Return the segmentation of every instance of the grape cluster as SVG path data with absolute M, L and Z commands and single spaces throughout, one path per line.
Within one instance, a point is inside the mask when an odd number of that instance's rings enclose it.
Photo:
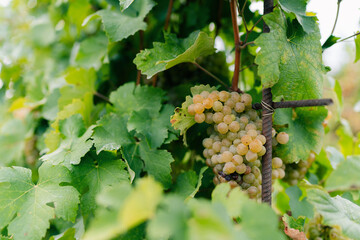
M 188 113 L 194 116 L 195 122 L 200 123 L 205 122 L 212 125 L 208 132 L 210 136 L 202 141 L 204 148 L 203 154 L 206 159 L 206 164 L 213 168 L 213 172 L 215 173 L 214 182 L 216 184 L 228 182 L 232 188 L 240 186 L 252 198 L 256 198 L 260 196 L 261 192 L 261 157 L 265 154 L 266 150 L 264 146 L 266 139 L 261 133 L 262 127 L 262 121 L 256 111 L 252 109 L 252 97 L 248 94 L 240 94 L 236 92 L 216 91 L 210 92 L 204 91 L 199 94 L 193 95 L 192 102 L 188 107 Z M 275 157 L 272 162 L 273 170 L 272 174 L 273 179 L 284 178 L 285 174 L 283 161 L 279 158 Z M 284 144 L 288 142 L 289 136 L 285 133 L 277 133 L 273 129 L 273 140 L 277 143 Z
M 313 240 L 347 240 L 348 238 L 344 236 L 343 235 L 340 227 L 338 226 L 334 226 L 334 227 L 322 224 L 322 216 L 318 214 L 306 224 L 305 229 L 306 235 L 308 239 Z
M 303 179 L 308 170 L 311 166 L 315 159 L 315 153 L 311 152 L 306 160 L 301 160 L 297 163 L 293 163 L 289 164 L 286 165 L 284 182 L 285 181 L 291 185 L 297 185 L 297 183 Z

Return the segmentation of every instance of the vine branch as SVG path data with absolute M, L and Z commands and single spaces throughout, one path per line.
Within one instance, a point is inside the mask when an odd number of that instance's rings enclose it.
M 239 90 L 238 85 L 239 75 L 241 50 L 239 46 L 240 42 L 239 33 L 239 28 L 237 22 L 237 15 L 236 11 L 237 7 L 236 1 L 238 0 L 231 0 L 230 3 L 230 7 L 232 22 L 233 30 L 234 34 L 235 56 L 235 66 L 234 73 L 232 81 L 232 87 L 231 87 L 233 91 L 237 91 Z
M 337 11 L 335 20 L 333 28 L 330 35 L 333 35 L 337 22 L 340 9 L 340 4 L 342 0 L 338 0 L 337 5 Z
M 96 91 L 93 93 L 93 94 L 103 100 L 112 105 L 112 104 L 109 99 L 109 98 L 100 93 Z

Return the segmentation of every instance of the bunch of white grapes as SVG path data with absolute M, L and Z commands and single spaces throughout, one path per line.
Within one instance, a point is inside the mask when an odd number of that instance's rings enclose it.
M 261 133 L 262 127 L 262 121 L 256 111 L 252 109 L 252 97 L 248 94 L 240 94 L 236 92 L 216 91 L 209 92 L 204 90 L 201 94 L 194 95 L 192 99 L 193 103 L 187 109 L 190 115 L 193 115 L 196 122 L 199 123 L 205 122 L 212 125 L 208 132 L 210 136 L 202 141 L 204 148 L 203 154 L 206 159 L 206 164 L 213 168 L 213 172 L 215 173 L 214 182 L 216 184 L 228 182 L 232 188 L 237 187 L 241 187 L 252 198 L 258 198 L 261 194 L 261 157 L 265 154 L 266 150 L 264 146 L 266 139 Z M 285 177 L 285 166 L 280 158 L 274 157 L 272 160 L 272 175 L 273 179 L 280 179 Z M 273 129 L 273 143 L 287 144 L 289 137 L 285 132 L 278 133 Z
M 342 229 L 338 226 L 329 226 L 324 224 L 322 216 L 318 214 L 316 214 L 314 218 L 309 221 L 305 226 L 305 230 L 306 236 L 308 239 L 315 240 L 349 240 L 349 238 L 345 237 L 342 233 Z
M 297 185 L 299 181 L 301 181 L 305 176 L 308 170 L 311 166 L 314 161 L 316 156 L 314 152 L 311 152 L 306 160 L 301 160 L 297 163 L 295 163 L 287 164 L 285 173 L 286 172 L 284 180 L 285 181 L 291 185 Z

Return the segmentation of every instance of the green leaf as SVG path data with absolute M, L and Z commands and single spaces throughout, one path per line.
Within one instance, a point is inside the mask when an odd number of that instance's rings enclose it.
M 119 0 L 120 8 L 121 11 L 123 11 L 129 7 L 134 1 L 135 0 Z
M 113 10 L 107 9 L 98 11 L 96 14 L 100 16 L 102 20 L 106 34 L 108 37 L 110 42 L 115 42 L 120 41 L 136 33 L 137 31 L 146 29 L 147 25 L 144 21 L 145 17 L 156 4 L 153 0 L 144 0 L 142 1 L 136 1 L 128 8 L 122 12 L 118 10 Z
M 335 170 L 331 173 L 326 182 L 325 187 L 328 191 L 345 191 L 356 190 L 360 189 L 360 180 L 359 176 L 360 166 L 360 156 L 348 156 L 346 160 L 342 161 Z
M 355 61 L 353 62 L 357 62 L 360 58 L 360 34 L 358 34 L 355 39 L 355 43 L 356 53 Z
M 89 68 L 94 67 L 95 69 L 99 69 L 101 65 L 101 60 L 103 59 L 107 52 L 108 40 L 106 36 L 102 33 L 100 32 L 94 36 L 87 38 L 80 43 L 79 49 L 75 58 L 75 62 L 80 66 L 85 68 Z
M 332 35 L 331 34 L 322 46 L 323 51 L 328 48 L 335 44 L 340 38 Z
M 179 39 L 173 34 L 168 33 L 164 33 L 165 43 L 153 42 L 154 48 L 150 49 L 146 49 L 137 54 L 136 58 L 134 60 L 135 65 L 136 63 L 138 69 L 149 78 L 160 72 L 170 68 L 178 64 L 186 62 L 195 62 L 196 59 L 201 56 L 205 56 L 213 54 L 215 51 L 213 38 L 209 37 L 206 33 L 197 31 L 190 34 L 187 38 L 183 39 Z
M 104 150 L 118 150 L 121 146 L 134 143 L 131 139 L 133 136 L 128 132 L 127 127 L 127 117 L 121 117 L 118 115 L 111 113 L 104 116 L 97 122 L 98 126 L 94 130 L 93 141 L 98 154 Z
M 296 229 L 302 232 L 304 232 L 305 217 L 298 217 L 297 219 L 292 216 L 290 216 L 286 214 L 284 214 L 283 218 L 282 216 L 283 221 L 287 223 L 289 227 L 289 228 Z
M 106 189 L 98 196 L 97 201 L 101 207 L 96 211 L 95 218 L 91 223 L 83 238 L 85 240 L 112 239 L 120 234 L 125 232 L 130 229 L 137 226 L 148 219 L 153 217 L 157 206 L 160 202 L 162 197 L 162 190 L 161 185 L 148 176 L 137 181 L 136 186 L 133 190 L 128 182 Z
M 342 118 L 340 122 L 341 124 L 336 131 L 336 135 L 340 138 L 339 139 L 338 143 L 341 149 L 341 153 L 346 157 L 349 155 L 352 155 L 354 151 L 354 147 L 353 134 L 351 128 L 351 127 L 348 121 Z
M 259 65 L 258 72 L 262 80 L 262 84 L 264 88 L 273 87 L 272 90 L 274 97 L 283 95 L 286 100 L 296 100 L 320 98 L 322 91 L 322 83 L 324 78 L 322 62 L 322 50 L 320 42 L 320 34 L 317 26 L 314 32 L 308 34 L 302 31 L 301 27 L 294 22 L 288 26 L 280 10 L 275 9 L 273 13 L 264 15 L 264 20 L 269 26 L 271 30 L 270 33 L 263 33 L 254 41 L 261 49 L 256 57 L 255 62 Z
M 274 124 L 279 125 L 288 125 L 288 127 L 279 130 L 289 133 L 289 142 L 286 144 L 278 144 L 274 150 L 276 156 L 279 156 L 286 163 L 298 162 L 300 160 L 307 160 L 311 150 L 318 154 L 320 152 L 322 145 L 321 141 L 322 141 L 324 134 L 324 130 L 322 123 L 327 115 L 327 110 L 323 107 L 313 107 L 306 110 L 302 108 L 290 109 L 278 109 L 275 111 Z
M 79 164 L 83 156 L 89 151 L 93 144 L 93 142 L 88 139 L 92 136 L 94 126 L 92 126 L 86 130 L 81 116 L 78 114 L 70 117 L 64 120 L 59 121 L 59 129 L 61 133 L 61 141 L 60 145 L 56 150 L 41 157 L 40 160 L 44 161 L 49 162 L 54 165 L 62 164 L 65 166 L 70 167 L 70 164 Z
M 161 146 L 164 141 L 168 136 L 168 129 L 171 127 L 170 122 L 170 118 L 171 114 L 174 110 L 173 106 L 166 104 L 160 112 L 150 112 L 147 110 L 143 109 L 137 112 L 133 112 L 128 122 L 128 127 L 129 131 L 134 130 L 139 133 L 143 134 L 147 139 L 151 147 L 152 148 L 156 148 Z
M 282 239 L 286 239 L 284 235 L 278 230 L 278 218 L 274 211 L 267 205 L 258 203 L 248 198 L 239 188 L 235 188 L 230 191 L 230 184 L 219 184 L 215 189 L 212 194 L 212 200 L 213 204 L 222 203 L 226 208 L 227 213 L 233 218 L 241 218 L 240 224 L 242 233 L 240 239 L 272 239 L 277 240 Z M 248 216 L 256 216 L 256 218 L 250 217 Z
M 45 235 L 46 231 L 50 226 L 49 220 L 55 218 L 62 218 L 67 221 L 75 221 L 79 202 L 79 193 L 71 186 L 59 185 L 71 182 L 70 172 L 64 167 L 60 166 L 55 166 L 45 163 L 39 168 L 39 182 L 35 185 L 32 181 L 31 170 L 19 167 L 5 168 L 0 168 L 0 189 L 1 193 L 0 198 L 0 229 L 8 225 L 9 234 L 13 235 L 15 239 L 31 240 L 36 239 L 42 239 Z
M 341 227 L 343 234 L 351 238 L 356 239 L 360 236 L 360 207 L 350 201 L 339 196 L 334 197 L 330 197 L 329 194 L 321 190 L 312 188 L 307 190 L 308 200 L 321 215 L 323 216 L 324 224 L 328 225 L 333 226 L 337 225 Z
M 345 160 L 345 159 L 342 153 L 335 148 L 330 146 L 326 147 L 326 152 L 327 152 L 329 156 L 329 160 L 331 164 L 332 169 L 336 169 L 339 164 L 343 161 Z
M 147 143 L 141 140 L 139 147 L 140 156 L 144 163 L 144 169 L 147 173 L 151 175 L 158 181 L 163 184 L 164 188 L 167 189 L 169 188 L 172 182 L 171 171 L 171 167 L 170 165 L 174 160 L 172 156 L 169 152 L 165 150 L 151 149 Z
M 11 164 L 16 163 L 16 165 L 23 165 L 23 151 L 25 144 L 25 139 L 27 131 L 26 127 L 22 121 L 18 119 L 11 119 L 3 124 L 0 129 L 0 156 L 1 154 L 0 162 L 0 166 L 7 166 Z
M 190 89 L 192 96 L 196 95 L 197 94 L 201 94 L 201 92 L 206 91 L 208 91 L 210 94 L 212 91 L 216 91 L 218 89 L 215 87 L 211 87 L 209 84 L 205 85 L 201 84 L 196 86 L 190 88 Z
M 306 33 L 310 33 L 316 31 L 317 31 L 317 25 L 316 20 L 317 18 L 313 16 L 307 16 L 306 11 L 306 7 L 308 0 L 279 0 L 279 4 L 281 5 L 282 9 L 286 11 L 286 12 L 293 13 L 295 14 L 296 18 L 303 28 Z
M 309 202 L 307 201 L 307 197 L 305 197 L 301 199 L 302 195 L 302 193 L 301 189 L 297 186 L 291 186 L 285 190 L 286 194 L 288 195 L 290 199 L 289 204 L 291 209 L 292 215 L 296 218 L 303 216 L 310 218 L 314 217 L 313 208 Z
M 207 167 L 203 167 L 200 171 L 198 176 L 195 171 L 191 170 L 181 173 L 177 178 L 174 187 L 174 192 L 178 195 L 182 196 L 183 198 L 187 200 L 191 198 L 194 198 L 196 194 L 201 186 L 203 176 L 204 172 L 209 168 Z
M 103 151 L 98 155 L 95 154 L 95 152 L 90 152 L 83 158 L 81 163 L 77 165 L 72 168 L 72 176 L 74 185 L 78 190 L 81 194 L 81 210 L 83 214 L 88 214 L 94 211 L 96 207 L 95 197 L 104 187 L 113 185 L 113 184 L 125 181 L 125 182 L 129 182 L 129 174 L 125 169 L 126 165 L 123 161 L 118 158 L 115 153 Z
M 132 112 L 137 111 L 144 109 L 148 110 L 152 114 L 159 112 L 162 106 L 161 102 L 165 94 L 165 93 L 162 89 L 146 86 L 135 86 L 135 82 L 131 82 L 125 84 L 110 94 L 110 101 L 114 104 L 114 108 L 117 114 L 126 114 L 130 115 Z
M 175 110 L 175 114 L 171 116 L 171 120 L 170 121 L 175 130 L 180 130 L 180 135 L 185 135 L 187 130 L 196 123 L 195 120 L 194 116 L 189 114 L 188 110 L 188 106 L 192 104 L 193 102 L 191 97 L 190 96 L 186 96 L 186 101 L 182 103 L 182 104 L 181 108 L 176 108 Z M 185 142 L 185 137 L 184 140 Z
M 161 202 L 159 206 L 155 217 L 148 222 L 147 231 L 147 235 L 150 240 L 169 239 L 180 240 L 187 239 L 187 232 L 188 230 L 187 221 L 190 217 L 190 211 L 184 203 L 183 199 L 177 196 L 173 195 L 169 195 Z

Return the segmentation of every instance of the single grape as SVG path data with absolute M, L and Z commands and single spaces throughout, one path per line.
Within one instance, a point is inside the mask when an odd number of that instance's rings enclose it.
M 277 134 L 276 139 L 280 144 L 286 144 L 289 140 L 289 136 L 288 134 L 284 132 L 281 132 Z
M 222 134 L 226 134 L 228 131 L 228 125 L 226 123 L 222 122 L 220 123 L 219 123 L 217 128 L 218 132 Z
M 258 157 L 256 153 L 255 153 L 250 150 L 246 153 L 245 157 L 248 162 L 253 162 L 258 159 L 256 158 Z
M 248 123 L 245 128 L 246 131 L 253 130 L 255 130 L 256 132 L 257 129 L 255 124 L 253 123 Z
M 203 99 L 209 98 L 208 97 L 210 93 L 207 91 L 202 91 L 200 95 L 204 98 Z
M 213 139 L 209 138 L 204 138 L 206 139 L 203 139 L 202 143 L 204 147 L 210 149 L 208 148 L 212 148 L 213 143 Z
M 219 100 L 219 96 L 217 92 L 213 91 L 215 92 L 210 93 L 208 97 L 211 98 L 214 102 Z
M 248 153 L 248 146 L 243 144 L 244 143 L 241 143 L 237 145 L 237 153 L 240 155 L 244 155 L 242 156 L 246 155 L 247 151 Z
M 236 102 L 234 109 L 237 113 L 241 113 L 242 112 L 245 110 L 245 104 L 241 102 Z
M 252 152 L 257 153 L 261 151 L 262 150 L 262 146 L 263 146 L 261 141 L 257 139 L 254 139 L 249 145 L 249 147 Z
M 204 113 L 198 114 L 199 113 L 195 114 L 195 122 L 200 123 L 204 122 L 205 121 L 205 117 L 206 118 Z
M 241 116 L 240 118 L 240 122 L 246 124 L 250 123 L 249 122 L 249 118 L 245 116 Z
M 241 140 L 242 143 L 247 146 L 251 143 L 252 139 L 253 138 L 249 135 L 246 135 L 242 137 Z
M 279 174 L 277 170 L 275 169 L 273 169 L 272 172 L 272 179 L 278 179 L 279 178 Z
M 221 142 L 217 141 L 213 143 L 212 148 L 215 152 L 219 152 L 221 148 Z
M 250 184 L 253 183 L 255 179 L 255 175 L 252 173 L 250 173 L 243 176 L 244 183 L 245 182 Z
M 199 95 L 201 94 L 197 94 L 193 96 L 193 103 L 195 104 L 200 103 L 201 104 L 202 103 L 204 99 L 203 96 Z
M 235 115 L 225 115 L 223 119 L 223 122 L 227 124 L 228 125 L 233 121 L 235 117 L 233 116 Z
M 223 169 L 224 173 L 229 174 L 234 173 L 236 169 L 235 165 L 231 162 L 226 162 Z
M 188 106 L 188 109 L 187 109 L 190 115 L 195 115 L 196 113 L 194 108 L 195 106 L 196 105 L 192 104 Z
M 239 165 L 243 163 L 243 159 L 242 156 L 235 154 L 232 159 L 232 161 L 235 165 Z
M 231 95 L 231 99 L 235 102 L 240 102 L 241 101 L 241 97 L 239 93 L 235 92 L 231 92 L 230 95 Z
M 257 131 L 252 129 L 251 129 L 247 131 L 247 135 L 248 135 L 253 139 L 255 139 L 258 135 Z
M 236 121 L 232 121 L 229 125 L 229 129 L 231 132 L 236 133 L 240 130 L 240 123 Z
M 199 114 L 203 113 L 205 108 L 204 107 L 202 103 L 196 103 L 194 107 L 195 112 Z
M 222 146 L 230 147 L 232 145 L 232 141 L 228 140 L 230 139 L 225 138 L 224 139 L 223 138 L 221 142 Z
M 217 112 L 213 114 L 213 121 L 218 124 L 222 122 L 224 117 L 223 113 L 219 112 Z
M 235 146 L 233 145 L 232 144 L 229 148 L 229 151 L 233 154 L 237 154 L 237 151 Z
M 223 104 L 219 101 L 215 101 L 213 104 L 213 109 L 215 112 L 219 112 L 222 111 L 223 107 Z
M 237 138 L 233 140 L 233 144 L 234 146 L 238 146 L 241 142 L 241 141 L 242 140 Z
M 280 168 L 282 166 L 283 162 L 279 157 L 274 157 L 272 160 L 272 168 Z
M 252 99 L 251 95 L 245 93 L 245 95 L 244 93 L 241 97 L 241 101 L 246 105 L 244 106 L 250 106 L 252 101 Z
M 221 91 L 219 94 L 219 100 L 223 102 L 226 102 L 230 96 L 230 94 L 229 93 L 225 91 Z
M 205 114 L 205 122 L 209 124 L 212 124 L 213 122 L 213 113 L 208 112 L 208 113 Z
M 259 135 L 255 138 L 259 140 L 260 140 L 263 145 L 266 143 L 266 137 L 263 135 Z
M 224 106 L 222 110 L 222 112 L 224 115 L 228 115 L 232 114 L 232 109 L 228 106 Z
M 222 153 L 221 156 L 221 162 L 231 162 L 233 155 L 230 151 L 226 151 Z
M 224 105 L 225 105 L 231 108 L 232 110 L 234 108 L 235 104 L 235 103 L 231 98 L 227 100 Z
M 243 163 L 237 166 L 236 167 L 236 171 L 238 174 L 242 174 L 246 172 L 247 168 L 245 164 Z
M 213 103 L 214 103 L 212 99 L 210 98 L 206 98 L 205 100 L 204 98 L 203 105 L 205 109 L 209 109 L 213 107 Z
M 262 156 L 265 155 L 266 151 L 266 149 L 263 145 L 261 150 L 258 154 L 258 156 Z

